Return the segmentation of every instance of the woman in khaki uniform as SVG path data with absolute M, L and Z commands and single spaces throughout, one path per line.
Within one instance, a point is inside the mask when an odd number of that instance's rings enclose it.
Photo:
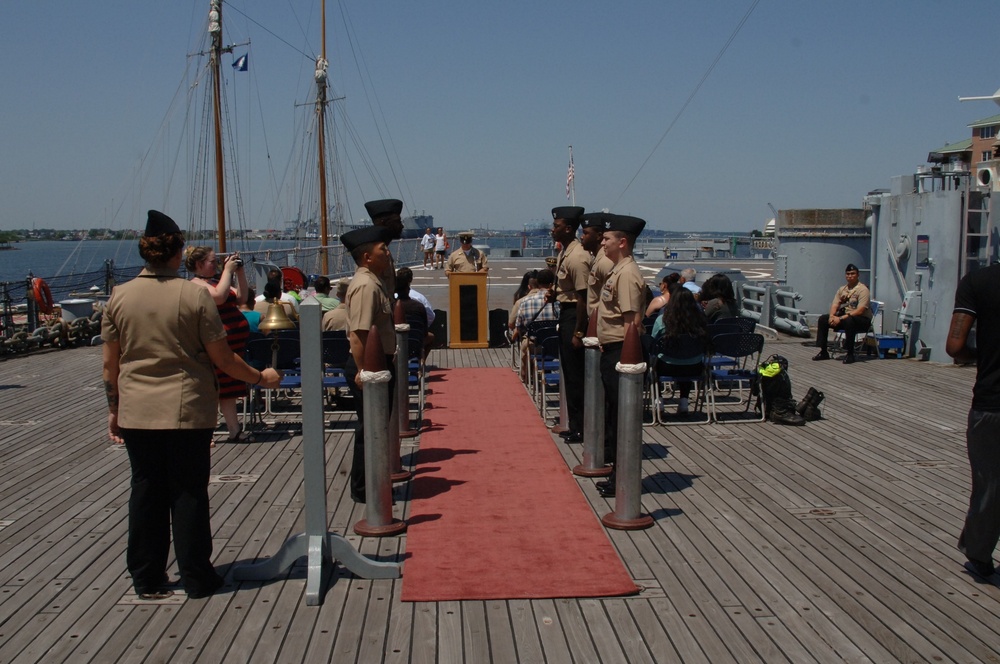
M 189 598 L 211 595 L 223 582 L 211 563 L 212 543 L 207 486 L 210 469 L 210 445 L 217 418 L 218 390 L 213 364 L 237 379 L 275 390 L 282 376 L 273 369 L 255 370 L 230 350 L 218 311 L 207 289 L 183 279 L 178 273 L 185 239 L 173 219 L 150 210 L 144 236 L 140 239 L 139 253 L 148 264 L 136 279 L 116 287 L 107 305 L 102 322 L 104 383 L 109 406 L 109 436 L 114 443 L 125 443 L 132 470 L 127 563 L 135 591 L 145 599 L 163 599 L 173 593 L 165 588 L 171 529 L 181 580 Z

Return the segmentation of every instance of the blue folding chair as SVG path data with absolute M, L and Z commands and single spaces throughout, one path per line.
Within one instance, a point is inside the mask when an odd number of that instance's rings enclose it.
M 709 379 L 705 362 L 706 352 L 704 340 L 689 334 L 669 337 L 663 336 L 654 339 L 650 352 L 649 372 L 650 386 L 650 403 L 654 416 L 655 423 L 663 425 L 681 425 L 706 424 L 712 421 L 710 410 L 704 413 L 704 420 L 692 416 L 701 412 L 706 400 L 706 387 Z M 694 406 L 688 419 L 665 419 L 662 412 L 663 400 L 665 392 L 663 385 L 689 381 L 695 384 L 695 395 Z M 694 374 L 690 373 L 690 367 L 697 367 L 701 370 Z
M 725 420 L 720 417 L 719 405 L 743 406 L 744 414 L 748 413 L 754 394 L 752 389 L 757 383 L 757 374 L 764 343 L 763 335 L 752 333 L 732 333 L 717 335 L 712 341 L 716 353 L 733 358 L 737 363 L 736 368 L 712 368 L 709 373 L 708 400 L 710 415 L 714 421 L 721 423 L 729 422 L 764 421 L 765 408 L 761 407 L 759 418 L 751 419 L 746 418 Z M 739 398 L 735 401 L 720 401 L 720 395 L 723 390 L 728 390 L 727 398 L 731 396 L 734 388 L 739 389 Z M 744 386 L 747 390 L 747 399 L 742 398 Z

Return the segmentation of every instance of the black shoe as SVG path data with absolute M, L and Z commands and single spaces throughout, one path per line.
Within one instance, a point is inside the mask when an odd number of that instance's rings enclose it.
M 577 432 L 573 432 L 568 435 L 562 436 L 564 435 L 560 434 L 564 440 L 568 443 L 578 443 L 583 441 L 583 437 L 581 433 Z
M 992 563 L 983 562 L 978 560 L 968 559 L 964 566 L 977 581 L 982 582 L 989 582 L 996 571 Z
M 165 588 L 158 589 L 149 591 L 137 592 L 137 596 L 140 600 L 147 601 L 157 601 L 166 599 L 172 597 L 174 593 L 170 590 Z
M 567 439 L 573 436 L 578 435 L 582 435 L 578 432 L 575 432 L 570 430 L 566 430 L 561 432 L 558 434 L 560 438 Z
M 614 483 L 609 480 L 603 480 L 595 483 L 596 488 L 600 490 L 609 487 L 613 487 Z
M 829 354 L 826 350 L 822 350 L 812 358 L 815 361 L 827 360 L 831 358 Z
M 856 362 L 855 357 L 853 354 L 849 354 L 842 360 L 843 364 L 851 364 Z
M 609 484 L 606 486 L 598 486 L 597 489 L 598 492 L 601 497 L 615 497 L 615 488 L 614 484 Z
M 365 495 L 355 493 L 351 491 L 351 498 L 355 503 L 364 504 L 366 503 L 366 499 Z
M 224 579 L 216 574 L 214 577 L 208 580 L 203 584 L 199 584 L 193 588 L 185 590 L 189 599 L 201 599 L 212 595 L 220 588 L 224 585 Z

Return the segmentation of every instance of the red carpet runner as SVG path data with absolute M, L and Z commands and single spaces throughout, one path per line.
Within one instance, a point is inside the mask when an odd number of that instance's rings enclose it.
M 403 574 L 402 601 L 419 601 L 617 596 L 636 593 L 637 589 L 515 374 L 507 368 L 445 370 L 433 384 L 432 428 L 421 435 L 414 480 Z

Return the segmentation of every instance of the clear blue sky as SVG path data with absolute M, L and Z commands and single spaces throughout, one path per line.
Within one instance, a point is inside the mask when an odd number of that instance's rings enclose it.
M 968 123 L 1000 112 L 993 102 L 958 103 L 958 95 L 991 95 L 1000 85 L 999 5 L 993 0 L 945 2 L 761 0 L 689 104 L 677 117 L 753 1 L 518 1 L 485 3 L 451 0 L 328 0 L 327 34 L 332 84 L 370 161 L 369 168 L 347 144 L 340 159 L 346 173 L 348 220 L 363 218 L 363 200 L 388 195 L 404 198 L 408 212 L 425 211 L 446 227 L 521 228 L 523 223 L 549 219 L 549 208 L 564 204 L 568 146 L 574 145 L 577 204 L 645 217 L 655 229 L 749 231 L 770 218 L 769 208 L 858 207 L 864 194 L 923 164 L 929 150 L 969 137 Z M 187 226 L 190 138 L 183 134 L 186 55 L 202 49 L 208 0 L 74 2 L 7 0 L 0 9 L 0 228 L 142 227 L 147 207 L 162 208 Z M 288 166 L 306 119 L 313 88 L 311 56 L 319 50 L 319 0 L 235 0 L 224 8 L 226 43 L 250 40 L 250 72 L 237 73 L 223 60 L 240 158 L 240 177 L 249 228 L 277 227 L 296 212 L 303 174 Z M 653 148 L 676 119 L 657 151 Z

